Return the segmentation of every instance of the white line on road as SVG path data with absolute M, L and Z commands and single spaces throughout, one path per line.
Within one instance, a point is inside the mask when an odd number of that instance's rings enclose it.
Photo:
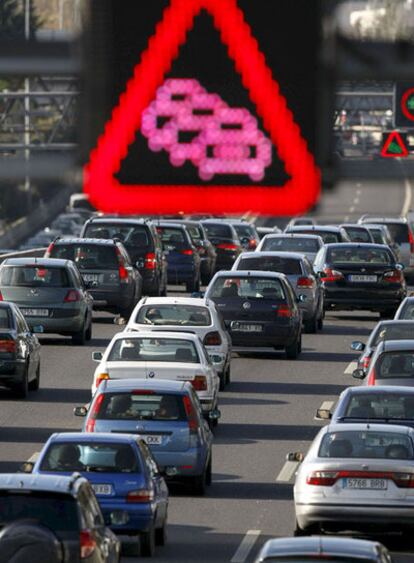
M 351 361 L 347 367 L 346 368 L 344 372 L 344 374 L 352 374 L 355 369 L 357 369 L 357 361 Z
M 353 207 L 352 205 L 349 210 L 350 213 L 354 213 L 355 209 L 354 205 Z
M 261 534 L 261 530 L 248 530 L 232 559 L 231 558 L 231 563 L 244 563 L 258 538 Z
M 402 216 L 405 217 L 410 209 L 412 200 L 412 190 L 410 182 L 408 178 L 405 178 L 404 182 L 405 190 L 405 195 L 404 204 L 401 213 Z
M 298 466 L 299 466 L 299 462 L 295 461 L 286 461 L 284 465 L 276 478 L 276 482 L 290 482 L 296 471 Z
M 349 216 L 348 215 L 344 217 L 344 221 L 345 223 L 349 221 Z
M 359 197 L 356 197 L 353 201 L 354 204 L 357 205 L 359 204 Z

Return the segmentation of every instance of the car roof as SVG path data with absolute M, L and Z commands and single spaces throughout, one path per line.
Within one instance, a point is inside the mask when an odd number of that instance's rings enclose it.
M 373 249 L 388 250 L 388 246 L 383 244 L 372 243 L 352 242 L 346 242 L 344 243 L 329 243 L 324 245 L 327 249 L 334 248 L 338 248 L 342 249 L 347 248 L 364 248 Z
M 97 433 L 93 432 L 63 432 L 59 433 L 54 433 L 50 438 L 50 442 L 92 442 L 123 443 L 131 444 L 132 443 L 136 443 L 137 438 L 137 434 L 130 434 L 111 432 L 101 432 Z
M 215 275 L 214 279 L 221 277 L 228 277 L 232 278 L 239 277 L 266 277 L 276 279 L 281 279 L 285 280 L 286 278 L 285 274 L 275 272 L 256 270 L 234 270 L 228 271 L 222 270 Z
M 290 227 L 289 226 L 289 231 L 293 232 L 297 232 L 302 230 L 311 231 L 324 231 L 339 232 L 341 229 L 341 227 L 336 225 L 294 225 Z
M 350 423 L 345 425 L 340 423 L 333 422 L 323 428 L 324 433 L 331 433 L 351 431 L 372 431 L 391 432 L 405 434 L 414 434 L 414 429 L 406 426 L 395 424 L 386 424 L 367 422 Z
M 143 218 L 139 218 L 117 217 L 111 217 L 105 216 L 103 217 L 93 217 L 87 221 L 88 224 L 93 223 L 108 223 L 131 224 L 135 224 L 144 225 L 148 224 L 148 220 Z
M 23 266 L 25 265 L 47 267 L 56 266 L 65 267 L 72 261 L 63 259 L 36 257 L 23 257 L 21 258 L 8 258 L 2 262 L 2 265 L 8 265 Z
M 138 388 L 145 390 L 152 390 L 160 392 L 181 392 L 187 389 L 191 384 L 185 381 L 167 380 L 152 380 L 134 379 L 130 379 L 120 380 L 113 380 L 109 379 L 103 381 L 103 385 L 100 386 L 100 393 L 109 391 L 113 392 L 133 390 Z
M 414 351 L 414 339 L 405 339 L 401 340 L 389 340 L 383 341 L 379 344 L 382 346 L 382 351 L 386 352 L 397 351 Z
M 163 227 L 176 228 L 182 230 L 187 230 L 185 224 L 184 224 L 180 221 L 175 222 L 173 221 L 163 221 L 155 220 L 154 223 L 156 227 Z
M 323 238 L 316 234 L 303 233 L 295 232 L 285 232 L 281 233 L 270 233 L 265 237 L 269 239 L 274 238 L 306 238 L 316 240 L 314 239 L 319 240 L 320 239 L 323 243 Z
M 200 307 L 207 307 L 215 304 L 204 298 L 178 297 L 170 296 L 172 297 L 147 297 L 142 300 L 141 305 L 168 305 L 175 304 L 184 305 L 188 305 Z
M 394 223 L 407 224 L 407 219 L 402 217 L 391 217 L 377 216 L 373 216 L 369 215 L 366 219 L 370 219 L 369 220 L 371 224 L 375 224 L 378 220 L 385 223 Z M 362 224 L 365 224 L 365 218 L 361 217 Z
M 39 491 L 70 494 L 75 495 L 80 485 L 88 481 L 77 473 L 70 476 L 65 476 L 49 474 L 48 475 L 17 473 L 14 474 L 0 474 L 0 490 L 8 490 L 12 489 L 20 491 L 24 490 Z
M 343 223 L 339 225 L 339 226 L 343 228 L 350 227 L 358 228 L 359 229 L 365 230 L 368 228 L 364 225 L 366 224 L 350 223 Z
M 377 325 L 375 326 L 373 330 L 379 326 L 397 325 L 412 324 L 414 323 L 414 319 L 390 319 L 392 320 L 387 320 L 379 321 Z
M 361 558 L 379 554 L 377 553 L 378 542 L 351 538 L 311 536 L 313 537 L 306 537 L 281 538 L 269 540 L 265 545 L 261 553 L 262 558 L 274 556 L 280 556 L 291 557 L 295 555 L 321 555 L 333 555 L 337 556 L 344 555 L 353 555 Z
M 199 336 L 193 333 L 176 331 L 175 332 L 169 331 L 157 331 L 154 337 L 154 332 L 150 331 L 128 332 L 122 331 L 114 335 L 113 339 L 122 339 L 127 338 L 127 339 L 150 338 L 152 339 L 157 338 L 161 338 L 184 339 L 194 341 L 199 341 Z
M 414 395 L 414 387 L 385 385 L 378 386 L 354 386 L 346 388 L 343 393 L 348 395 L 372 395 L 393 394 L 397 394 L 401 393 Z
M 109 246 L 114 246 L 118 242 L 123 242 L 121 241 L 116 241 L 112 239 L 90 238 L 75 237 L 71 238 L 57 238 L 54 242 L 55 245 L 64 244 L 93 244 Z
M 305 253 L 294 252 L 274 251 L 256 251 L 254 252 L 245 252 L 240 255 L 240 259 L 251 259 L 263 257 L 277 257 L 294 259 L 301 260 L 305 260 Z

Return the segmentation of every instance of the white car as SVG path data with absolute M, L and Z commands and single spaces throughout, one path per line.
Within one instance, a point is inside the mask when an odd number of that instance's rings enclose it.
M 220 377 L 220 390 L 224 389 L 225 385 L 230 382 L 230 372 L 232 345 L 230 336 L 225 328 L 224 323 L 213 301 L 204 299 L 181 297 L 145 297 L 138 302 L 126 326 L 124 331 L 167 331 L 171 332 L 182 331 L 197 334 L 203 343 Z
M 193 386 L 200 400 L 203 412 L 207 417 L 210 411 L 217 409 L 219 384 L 219 378 L 201 341 L 197 335 L 188 333 L 160 332 L 156 334 L 150 332 L 121 332 L 114 336 L 104 353 L 96 352 L 92 354 L 93 360 L 100 362 L 94 373 L 92 393 L 94 395 L 101 381 L 109 379 L 126 379 L 130 378 L 141 379 L 163 379 L 181 381 L 189 381 Z

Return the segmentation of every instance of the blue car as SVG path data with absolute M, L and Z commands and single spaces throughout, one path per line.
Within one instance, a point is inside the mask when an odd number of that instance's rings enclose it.
M 190 483 L 196 494 L 204 495 L 207 485 L 211 484 L 212 464 L 212 442 L 213 436 L 203 416 L 199 400 L 191 384 L 184 381 L 127 379 L 123 380 L 105 380 L 101 383 L 87 412 L 84 407 L 75 408 L 75 414 L 87 416 L 83 429 L 87 432 L 98 432 L 138 433 L 151 449 L 153 455 L 160 468 L 166 470 L 173 470 L 174 474 L 171 478 Z
M 164 545 L 166 540 L 168 501 L 168 488 L 146 444 L 136 435 L 126 434 L 122 435 L 105 433 L 98 434 L 73 433 L 54 433 L 45 444 L 33 468 L 34 474 L 49 474 L 70 475 L 74 472 L 78 472 L 88 479 L 95 492 L 107 525 L 118 535 L 139 535 L 141 554 L 145 556 L 153 556 L 155 544 Z

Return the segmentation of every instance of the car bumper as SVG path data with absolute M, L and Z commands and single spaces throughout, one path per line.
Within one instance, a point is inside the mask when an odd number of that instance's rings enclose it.
M 356 309 L 377 311 L 381 311 L 393 308 L 397 308 L 406 295 L 405 289 L 387 290 L 377 290 L 345 287 L 340 289 L 325 287 L 325 298 L 324 303 L 325 309 L 336 309 L 349 310 Z
M 152 448 L 152 453 L 161 470 L 167 467 L 174 467 L 178 473 L 171 479 L 178 479 L 200 475 L 203 471 L 206 455 L 202 456 L 203 452 L 195 448 L 192 448 L 183 452 L 176 452 L 157 451 Z
M 25 359 L 17 359 L 15 360 L 0 360 L 0 384 L 14 383 L 18 383 L 23 381 L 26 371 L 26 363 Z
M 100 495 L 98 499 L 104 518 L 105 522 L 114 532 L 118 534 L 135 535 L 141 532 L 147 531 L 151 526 L 154 520 L 155 509 L 149 504 L 145 504 L 141 505 L 137 504 L 104 500 Z M 114 513 L 121 513 L 128 520 L 122 524 L 113 524 L 111 516 Z
M 175 267 L 168 267 L 168 284 L 176 284 L 188 282 L 192 282 L 196 278 L 197 272 L 195 266 L 179 265 Z
M 233 346 L 244 347 L 242 348 L 249 347 L 255 348 L 260 347 L 270 347 L 283 348 L 293 343 L 298 334 L 299 326 L 291 325 L 283 327 L 274 325 L 270 326 L 266 326 L 264 330 L 260 333 L 245 333 L 229 330 Z
M 35 317 L 25 317 L 27 323 L 31 329 L 36 326 L 42 326 L 45 333 L 71 333 L 78 332 L 82 329 L 84 322 L 84 315 L 79 312 L 73 314 L 73 316 L 66 318 Z
M 109 310 L 115 308 L 126 308 L 131 305 L 131 295 L 128 295 L 118 289 L 114 290 L 106 290 L 90 291 L 91 295 L 92 295 L 94 300 L 93 304 L 93 308 L 97 310 Z

